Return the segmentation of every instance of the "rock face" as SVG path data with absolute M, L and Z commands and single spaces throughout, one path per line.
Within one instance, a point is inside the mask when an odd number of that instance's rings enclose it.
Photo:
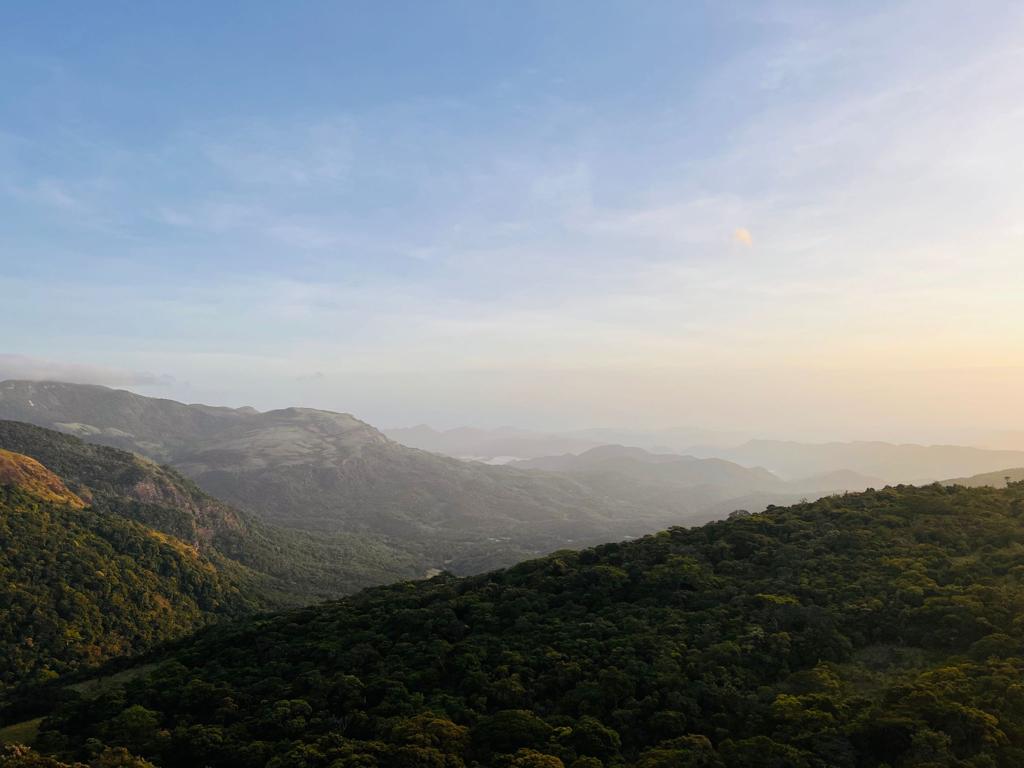
M 34 459 L 24 455 L 0 449 L 0 485 L 14 486 L 46 502 L 65 505 L 81 509 L 85 507 L 85 503 L 78 496 L 71 492 L 59 478 Z

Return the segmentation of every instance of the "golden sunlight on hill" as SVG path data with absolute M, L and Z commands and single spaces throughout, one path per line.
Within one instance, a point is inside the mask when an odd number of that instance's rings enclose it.
M 0 449 L 0 484 L 13 485 L 47 502 L 63 504 L 81 509 L 85 507 L 85 502 L 69 490 L 59 478 L 34 459 L 24 455 Z

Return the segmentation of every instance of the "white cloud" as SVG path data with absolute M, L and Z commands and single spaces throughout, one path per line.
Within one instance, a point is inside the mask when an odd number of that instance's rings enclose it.
M 96 365 L 49 360 L 24 355 L 8 353 L 0 353 L 0 380 L 14 379 L 40 381 L 60 381 L 85 384 L 98 384 L 108 386 L 149 386 L 154 385 L 165 386 L 173 384 L 175 380 L 173 376 L 123 370 Z

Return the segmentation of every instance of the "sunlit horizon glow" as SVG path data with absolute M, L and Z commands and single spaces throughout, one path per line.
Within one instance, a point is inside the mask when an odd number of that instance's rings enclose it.
M 965 430 L 1024 430 L 1024 30 L 1024 8 L 1014 2 L 928 3 L 582 3 L 353 5 L 311 2 L 290 9 L 266 2 L 158 8 L 64 4 L 60 26 L 40 7 L 13 8 L 0 34 L 5 90 L 0 106 L 1 375 L 89 380 L 187 401 L 269 408 L 298 404 L 348 411 L 376 424 L 514 424 L 534 428 L 695 425 L 788 437 L 951 441 Z

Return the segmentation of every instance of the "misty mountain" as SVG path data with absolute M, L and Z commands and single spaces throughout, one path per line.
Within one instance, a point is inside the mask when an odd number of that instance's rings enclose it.
M 511 466 L 558 472 L 603 474 L 611 472 L 647 482 L 669 483 L 683 487 L 698 485 L 717 485 L 727 487 L 735 494 L 753 490 L 781 490 L 786 484 L 773 474 L 761 468 L 749 468 L 721 459 L 700 459 L 690 456 L 652 453 L 640 448 L 617 445 L 606 445 L 591 449 L 580 454 L 566 454 L 514 462 Z
M 790 486 L 801 490 L 806 493 L 831 493 L 839 490 L 850 491 L 861 491 L 871 488 L 881 488 L 887 485 L 886 481 L 881 478 L 863 474 L 850 470 L 842 469 L 829 471 L 789 481 Z
M 965 476 L 998 470 L 1007 467 L 1024 465 L 1024 451 L 995 450 L 949 445 L 928 446 L 879 442 L 835 442 L 818 444 L 768 440 L 753 440 L 735 448 L 717 451 L 715 455 L 745 465 L 762 466 L 783 478 L 792 479 L 844 470 L 881 479 L 887 483 L 924 483 L 955 476 Z
M 186 405 L 172 400 L 144 397 L 130 392 L 95 385 L 9 380 L 0 383 L 0 419 L 32 423 L 78 436 L 89 441 L 137 452 L 158 461 L 167 461 L 178 451 L 219 434 L 232 425 L 240 423 L 255 412 L 251 408 L 234 409 L 201 405 Z
M 748 505 L 760 509 L 769 504 L 791 503 L 806 495 L 819 495 L 884 486 L 885 481 L 850 471 L 838 471 L 787 481 L 760 467 L 747 467 L 722 459 L 653 453 L 634 447 L 609 445 L 595 448 L 577 455 L 568 454 L 513 462 L 511 466 L 564 473 L 578 477 L 610 494 L 628 492 L 635 497 L 638 485 L 646 489 L 645 498 L 651 504 L 658 498 L 656 490 L 663 494 L 661 504 L 672 494 L 686 493 L 691 499 L 699 497 L 711 510 L 728 513 L 721 505 L 724 501 L 736 508 Z
M 463 427 L 447 430 L 437 430 L 425 425 L 384 430 L 388 437 L 405 445 L 459 458 L 478 458 L 484 460 L 499 458 L 532 459 L 568 453 L 577 454 L 603 445 L 618 444 L 639 447 L 652 452 L 667 453 L 681 452 L 695 445 L 709 446 L 708 450 L 736 444 L 749 437 L 734 433 L 726 433 L 694 428 L 673 428 L 658 430 L 636 430 L 605 428 L 597 428 L 558 433 L 543 433 L 509 427 L 490 429 Z
M 412 560 L 425 570 L 445 568 L 464 573 L 510 563 L 538 553 L 643 534 L 667 524 L 680 524 L 705 519 L 705 505 L 721 501 L 721 494 L 653 494 L 639 483 L 612 488 L 566 475 L 466 462 L 403 446 L 351 415 L 295 407 L 260 414 L 254 410 L 193 406 L 97 387 L 48 382 L 5 382 L 0 385 L 0 417 L 22 419 L 82 436 L 86 440 L 129 449 L 172 464 L 207 492 L 276 525 L 340 537 L 396 552 L 399 562 Z
M 74 494 L 98 512 L 135 522 L 191 548 L 213 567 L 237 575 L 263 605 L 306 603 L 313 599 L 335 597 L 367 585 L 421 574 L 406 555 L 368 537 L 315 537 L 266 524 L 208 494 L 173 469 L 163 467 L 134 453 L 87 443 L 73 436 L 21 422 L 0 421 L 0 448 L 29 457 L 58 475 Z
M 292 408 L 260 414 L 196 449 L 176 455 L 175 464 L 207 490 L 279 524 L 310 531 L 383 535 L 417 553 L 434 566 L 468 570 L 489 561 L 509 562 L 528 554 L 604 538 L 611 532 L 635 536 L 673 513 L 668 510 L 649 510 L 627 500 L 609 499 L 571 478 L 462 461 L 402 446 L 350 415 L 307 409 Z

